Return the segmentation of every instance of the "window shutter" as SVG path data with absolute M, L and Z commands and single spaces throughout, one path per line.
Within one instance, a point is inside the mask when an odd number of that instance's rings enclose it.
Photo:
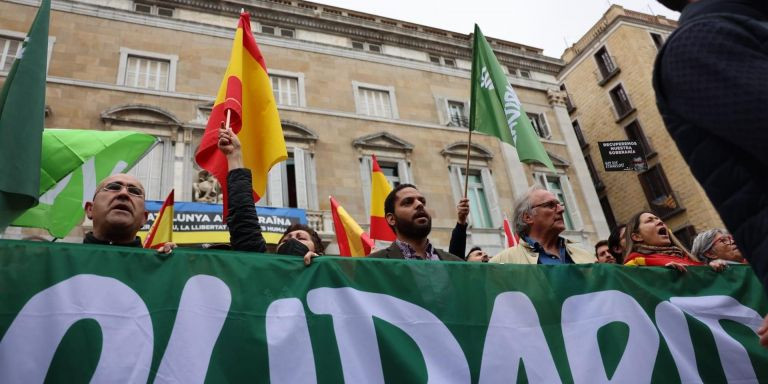
M 167 154 L 169 145 L 167 138 L 159 138 L 158 144 L 140 161 L 133 167 L 129 173 L 137 178 L 145 187 L 147 200 L 159 200 L 163 198 L 162 193 L 164 173 L 164 168 L 168 167 L 172 169 L 173 165 L 173 158 L 168 159 L 172 154 Z M 171 172 L 170 180 L 173 180 Z
M 502 212 L 499 203 L 494 180 L 490 171 L 488 168 L 481 168 L 481 174 L 484 192 L 485 192 L 491 216 L 492 225 L 495 229 L 501 226 L 502 218 Z
M 455 202 L 457 202 L 463 197 L 464 189 L 463 185 L 464 183 L 464 179 L 462 174 L 461 169 L 458 165 L 451 165 L 450 168 L 451 177 L 450 178 L 451 182 L 451 186 L 453 193 Z
M 307 176 L 307 189 L 308 209 L 315 210 L 319 209 L 317 190 L 316 169 L 314 159 L 312 153 L 308 152 L 305 152 L 305 164 Z
M 371 156 L 366 155 L 361 158 L 361 164 L 360 169 L 364 200 L 366 212 L 370 212 L 371 198 L 371 180 L 372 164 L 372 160 Z
M 564 194 L 566 202 L 565 202 L 568 208 L 568 212 L 572 221 L 575 230 L 583 230 L 583 224 L 579 210 L 573 190 L 568 177 L 565 175 L 561 175 L 559 179 L 560 184 Z
M 447 125 L 449 122 L 448 108 L 447 101 L 444 97 L 435 96 L 435 102 L 437 107 L 438 115 L 438 120 L 440 125 Z
M 305 151 L 297 147 L 293 147 L 294 162 L 295 180 L 297 207 L 305 209 L 308 207 L 307 186 L 307 177 L 305 157 Z
M 398 170 L 398 174 L 401 183 L 413 183 L 412 180 L 409 167 L 406 160 L 398 160 L 397 164 Z
M 548 139 L 551 138 L 552 134 L 548 124 L 548 123 L 545 112 L 540 115 L 541 116 L 541 120 L 542 130 L 544 137 L 544 138 Z
M 283 195 L 282 174 L 282 170 L 284 167 L 284 162 L 281 162 L 272 167 L 268 174 L 268 179 L 267 192 L 269 200 L 268 202 L 270 206 L 275 207 L 279 207 L 283 206 Z

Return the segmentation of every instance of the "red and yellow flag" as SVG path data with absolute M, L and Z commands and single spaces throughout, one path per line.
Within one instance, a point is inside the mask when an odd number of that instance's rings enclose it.
M 335 199 L 331 195 L 330 199 L 332 216 L 339 249 L 340 256 L 362 257 L 368 255 L 373 247 L 373 242 L 358 224 Z
M 174 209 L 174 190 L 172 189 L 168 195 L 149 230 L 142 247 L 156 249 L 161 247 L 167 242 L 172 242 Z
M 254 197 L 257 202 L 266 193 L 267 175 L 272 166 L 288 158 L 281 125 L 265 62 L 251 31 L 249 14 L 244 12 L 240 16 L 232 47 L 230 61 L 221 84 L 200 145 L 194 157 L 199 165 L 213 174 L 222 186 L 225 216 L 227 212 L 227 191 L 226 184 L 228 169 L 227 159 L 218 149 L 218 130 L 222 122 L 227 121 L 227 114 L 230 113 L 230 126 L 241 142 L 244 167 L 249 168 L 252 172 Z
M 375 155 L 372 155 L 371 195 L 370 220 L 370 238 L 374 240 L 389 241 L 395 241 L 396 235 L 386 221 L 384 210 L 384 201 L 392 189 L 381 169 L 378 163 Z

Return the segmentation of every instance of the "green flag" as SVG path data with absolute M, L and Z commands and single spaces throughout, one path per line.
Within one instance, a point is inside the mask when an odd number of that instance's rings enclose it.
M 553 164 L 535 132 L 523 108 L 517 95 L 513 89 L 494 54 L 492 49 L 481 32 L 479 26 L 475 25 L 471 79 L 470 130 L 485 133 L 497 137 L 504 142 L 516 147 L 520 160 L 527 163 L 538 162 L 554 170 Z
M 0 234 L 4 231 L 10 222 L 24 211 L 38 204 L 39 170 L 41 151 L 41 137 L 44 124 L 45 98 L 50 0 L 43 0 L 36 17 L 22 46 L 21 52 L 13 64 L 0 93 Z
M 82 221 L 84 214 L 83 207 L 86 201 L 91 200 L 98 182 L 109 175 L 127 171 L 150 150 L 157 141 L 153 136 L 137 132 L 54 129 L 46 129 L 43 134 L 42 146 L 43 160 L 40 168 L 39 205 L 27 211 L 11 224 L 17 226 L 44 228 L 54 237 L 63 238 Z

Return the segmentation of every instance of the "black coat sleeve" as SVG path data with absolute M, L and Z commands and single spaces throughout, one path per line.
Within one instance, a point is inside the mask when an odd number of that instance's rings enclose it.
M 267 250 L 266 243 L 262 234 L 255 206 L 252 189 L 252 180 L 251 171 L 246 168 L 237 168 L 229 171 L 227 179 L 228 203 L 228 211 L 227 223 L 230 234 L 230 241 L 233 249 L 239 251 L 245 251 L 265 253 Z
M 461 258 L 465 258 L 466 244 L 466 235 L 468 224 L 463 224 L 457 223 L 452 232 L 451 238 L 449 246 L 449 253 L 457 256 Z
M 724 18 L 706 18 L 687 25 L 668 40 L 661 63 L 663 91 L 671 110 L 687 121 L 717 137 L 725 143 L 729 143 L 750 156 L 764 167 L 768 167 L 768 151 L 764 150 L 768 139 L 766 124 L 768 120 L 768 51 L 765 44 L 768 39 L 768 29 L 749 21 L 739 22 Z

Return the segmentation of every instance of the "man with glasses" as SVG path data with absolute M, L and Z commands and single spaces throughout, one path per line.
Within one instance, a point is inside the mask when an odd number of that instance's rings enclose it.
M 530 264 L 559 264 L 592 263 L 596 261 L 595 255 L 588 251 L 578 248 L 568 240 L 559 236 L 565 229 L 564 215 L 565 207 L 554 194 L 541 187 L 535 186 L 530 189 L 515 201 L 514 214 L 515 230 L 522 240 L 517 246 L 507 249 L 490 259 L 491 263 Z
M 118 174 L 106 177 L 97 187 L 92 202 L 86 202 L 85 209 L 87 217 L 93 221 L 93 231 L 87 233 L 82 243 L 136 247 L 142 247 L 141 240 L 136 235 L 139 230 L 146 222 L 148 215 L 145 209 L 145 191 L 140 182 L 133 176 L 126 174 Z M 170 248 L 164 252 L 164 247 L 160 249 L 161 253 L 170 252 Z

